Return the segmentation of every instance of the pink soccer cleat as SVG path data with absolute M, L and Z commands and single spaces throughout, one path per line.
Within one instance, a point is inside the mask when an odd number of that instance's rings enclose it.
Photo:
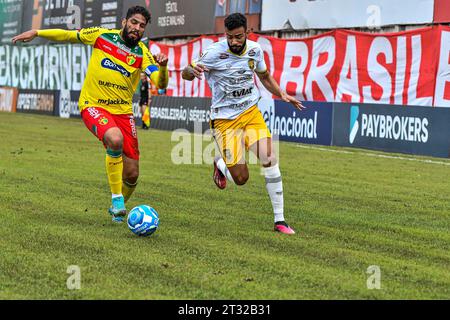
M 218 168 L 216 164 L 216 161 L 221 158 L 218 157 L 214 159 L 214 168 L 213 179 L 215 183 L 219 189 L 224 189 L 226 186 L 226 182 L 227 184 L 226 178 Z
M 288 234 L 290 235 L 295 234 L 295 231 L 290 227 L 289 227 L 285 221 L 279 221 L 275 223 L 274 227 L 274 231 L 279 232 L 284 234 Z

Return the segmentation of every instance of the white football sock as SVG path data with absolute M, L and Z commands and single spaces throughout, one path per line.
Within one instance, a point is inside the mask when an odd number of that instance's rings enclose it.
M 267 168 L 263 168 L 264 173 L 266 182 L 266 188 L 272 203 L 274 215 L 274 222 L 284 221 L 284 207 L 283 190 L 281 174 L 278 164 Z
M 226 165 L 226 164 L 223 159 L 224 158 L 220 158 L 216 163 L 216 164 L 218 168 L 227 179 L 228 180 L 234 183 L 233 177 L 232 176 Z

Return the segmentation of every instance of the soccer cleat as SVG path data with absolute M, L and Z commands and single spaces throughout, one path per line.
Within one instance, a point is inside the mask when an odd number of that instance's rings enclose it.
M 124 221 L 124 217 L 122 216 L 120 216 L 112 215 L 112 221 L 118 223 L 122 223 Z
M 224 189 L 226 186 L 226 178 L 223 174 L 218 168 L 216 162 L 221 157 L 216 157 L 214 160 L 214 168 L 213 179 L 215 183 L 219 189 Z
M 279 233 L 287 234 L 292 235 L 290 234 L 295 234 L 295 231 L 290 227 L 289 227 L 285 221 L 279 221 L 275 223 L 274 227 L 274 231 L 281 232 Z
M 112 217 L 112 221 L 115 222 L 123 222 L 125 216 L 127 212 L 126 211 L 124 199 L 123 195 L 119 197 L 116 197 L 112 199 L 112 205 L 109 209 L 108 211 L 109 213 Z

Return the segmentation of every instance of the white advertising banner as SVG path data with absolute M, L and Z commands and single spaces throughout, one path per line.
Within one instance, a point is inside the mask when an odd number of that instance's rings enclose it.
M 363 27 L 375 27 L 388 25 L 407 24 L 419 24 L 430 23 L 433 21 L 434 5 L 434 0 L 293 0 L 264 0 L 262 6 L 261 31 L 291 29 L 297 30 L 310 29 L 325 29 L 340 28 Z
M 15 46 L 4 45 L 0 47 L 0 86 L 8 86 L 23 89 L 60 90 L 62 89 L 73 90 L 81 90 L 90 57 L 93 47 L 76 44 L 65 44 L 63 45 Z
M 14 112 L 16 111 L 16 107 L 18 91 L 17 88 L 1 87 L 0 88 L 0 112 Z

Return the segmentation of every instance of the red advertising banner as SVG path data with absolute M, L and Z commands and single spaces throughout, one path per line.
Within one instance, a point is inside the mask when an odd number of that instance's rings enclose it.
M 213 43 L 219 40 L 219 38 L 215 36 L 203 36 L 181 45 L 165 45 L 154 42 L 150 42 L 149 46 L 150 50 L 154 55 L 161 52 L 167 55 L 169 59 L 168 70 L 169 68 L 169 84 L 167 90 L 167 95 L 174 96 L 201 97 L 211 97 L 211 92 L 209 87 L 204 79 L 201 82 L 200 80 L 188 81 L 183 80 L 181 76 L 182 71 L 192 60 L 200 55 L 200 53 Z
M 336 89 L 335 102 L 352 102 L 431 106 L 433 102 L 435 78 L 438 58 L 437 54 L 439 47 L 437 40 L 439 31 L 431 28 L 426 28 L 419 31 L 411 31 L 399 33 L 383 34 L 370 34 L 357 32 L 341 31 L 336 32 L 337 55 L 336 60 Z
M 450 107 L 450 27 L 438 26 L 396 33 L 375 34 L 343 30 L 337 30 L 314 37 L 302 39 L 281 39 L 254 34 L 250 34 L 249 38 L 259 43 L 264 51 L 265 59 L 270 72 L 284 90 L 302 100 L 315 101 L 372 103 L 406 105 L 437 106 Z M 219 38 L 215 37 L 201 37 L 181 45 L 171 46 L 155 43 L 150 43 L 150 49 L 153 53 L 164 52 L 169 56 L 170 81 L 167 95 L 180 96 L 211 97 L 211 92 L 205 80 L 185 81 L 181 78 L 181 70 L 203 50 Z M 271 95 L 259 84 L 263 96 Z
M 434 0 L 434 17 L 433 22 L 436 23 L 446 23 L 450 22 L 450 2 L 447 0 Z

